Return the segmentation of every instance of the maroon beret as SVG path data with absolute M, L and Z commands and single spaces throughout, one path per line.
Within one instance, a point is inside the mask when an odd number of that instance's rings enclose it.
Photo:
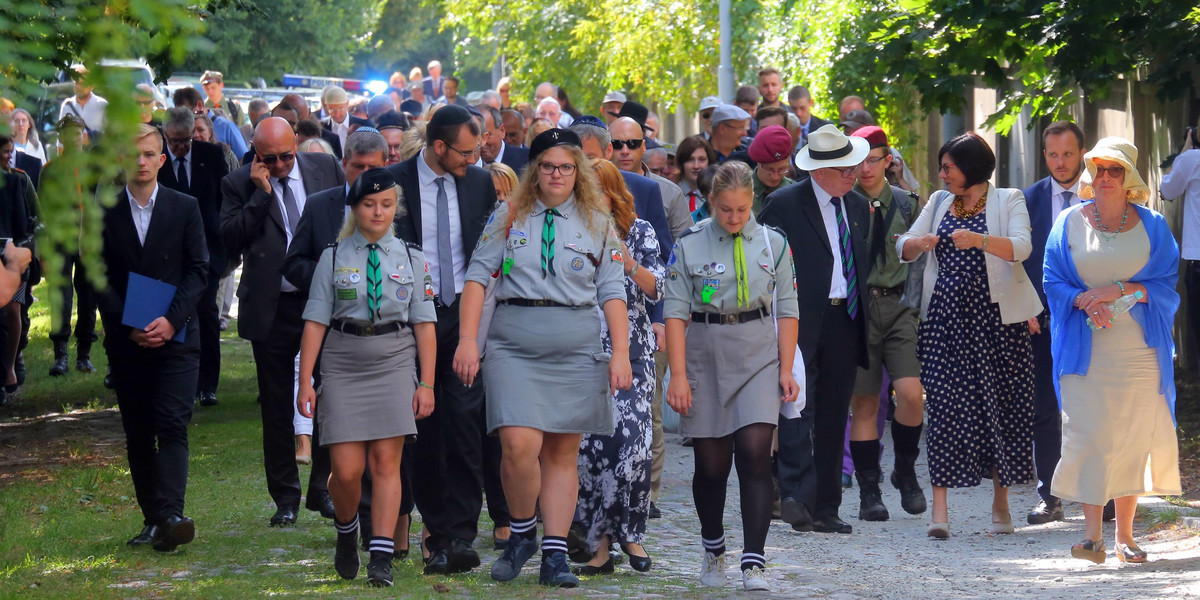
M 790 133 L 783 126 L 773 125 L 760 129 L 755 136 L 748 150 L 749 157 L 757 163 L 771 163 L 790 159 L 793 148 L 793 140 Z
M 872 149 L 880 147 L 888 147 L 888 139 L 885 133 L 879 126 L 869 125 L 857 129 L 849 135 L 856 137 L 861 137 L 867 139 L 869 143 L 869 147 Z

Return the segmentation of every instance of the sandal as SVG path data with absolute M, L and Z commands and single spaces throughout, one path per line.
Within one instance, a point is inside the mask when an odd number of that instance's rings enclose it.
M 1126 545 L 1118 542 L 1115 547 L 1115 554 L 1121 563 L 1136 563 L 1138 564 L 1147 562 L 1147 553 L 1135 544 Z
M 950 537 L 949 522 L 931 522 L 927 528 L 927 535 L 932 538 L 940 540 L 945 540 Z
M 1103 564 L 1106 559 L 1106 548 L 1103 540 L 1092 540 L 1086 539 L 1072 546 L 1071 553 L 1073 557 L 1091 561 L 1097 564 Z
M 996 534 L 1013 534 L 1015 531 L 1010 511 L 1001 515 L 993 512 L 992 516 L 991 533 Z

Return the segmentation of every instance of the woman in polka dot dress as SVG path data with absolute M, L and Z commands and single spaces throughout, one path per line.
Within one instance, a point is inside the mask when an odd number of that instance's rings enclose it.
M 934 251 L 926 264 L 918 352 L 922 365 L 921 381 L 927 392 L 928 426 L 927 443 L 934 504 L 928 535 L 942 540 L 949 536 L 947 488 L 976 487 L 984 476 L 993 479 L 992 533 L 1014 532 L 1006 493 L 1011 485 L 1028 481 L 1032 475 L 1033 372 L 1029 320 L 1041 312 L 1041 304 L 1020 263 L 1031 251 L 1029 219 L 1021 191 L 993 188 L 987 182 L 995 167 L 995 156 L 980 137 L 968 133 L 948 142 L 939 153 L 940 173 L 948 191 L 936 193 L 909 232 L 896 242 L 903 261 L 912 261 L 924 252 Z

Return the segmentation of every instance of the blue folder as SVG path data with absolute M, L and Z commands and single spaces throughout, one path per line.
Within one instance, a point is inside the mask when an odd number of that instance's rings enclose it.
M 122 319 L 122 324 L 142 331 L 154 320 L 165 315 L 173 300 L 177 288 L 173 285 L 135 273 L 130 271 Z M 182 343 L 185 339 L 186 327 L 180 329 L 171 340 Z

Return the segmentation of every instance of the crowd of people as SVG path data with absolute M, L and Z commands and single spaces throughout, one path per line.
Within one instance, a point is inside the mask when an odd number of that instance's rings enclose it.
M 943 188 L 922 200 L 913 175 L 858 96 L 844 98 L 835 124 L 816 117 L 811 92 L 769 67 L 732 99 L 703 98 L 696 116 L 703 132 L 667 144 L 653 111 L 616 90 L 606 94 L 596 116 L 578 111 L 561 88 L 543 82 L 528 103 L 512 96 L 510 79 L 467 99 L 436 62 L 392 77 L 388 91 L 366 101 L 327 86 L 317 113 L 297 94 L 243 108 L 223 95 L 223 74 L 206 71 L 202 88 L 175 91 L 172 108 L 156 114 L 138 88 L 144 118 L 123 179 L 104 215 L 100 256 L 62 247 L 65 301 L 52 326 L 55 376 L 67 372 L 72 295 L 78 308 L 76 370 L 88 372 L 98 310 L 144 528 L 128 544 L 169 551 L 194 540 L 196 525 L 185 513 L 189 423 L 195 406 L 218 407 L 220 338 L 239 271 L 237 333 L 251 342 L 257 375 L 266 487 L 276 507 L 269 526 L 293 525 L 301 505 L 334 522 L 334 570 L 346 580 L 359 576 L 361 546 L 371 585 L 392 585 L 392 560 L 408 557 L 413 508 L 420 512 L 419 547 L 426 575 L 464 573 L 481 566 L 475 546 L 485 502 L 499 559 L 489 568 L 493 580 L 512 581 L 541 548 L 540 584 L 561 588 L 612 572 L 618 547 L 635 571 L 649 571 L 663 460 L 662 405 L 680 413 L 679 429 L 694 453 L 693 489 L 703 586 L 726 585 L 725 497 L 730 470 L 737 465 L 744 539 L 739 564 L 745 590 L 768 590 L 766 540 L 772 518 L 802 532 L 852 534 L 841 512 L 844 490 L 858 485 L 858 520 L 885 521 L 883 435 L 889 421 L 895 460 L 887 476 L 907 514 L 930 514 L 928 537 L 950 538 L 949 490 L 992 482 L 991 533 L 1014 533 L 1008 489 L 1036 478 L 1040 500 L 1025 517 L 1031 525 L 1064 519 L 1063 500 L 1082 503 L 1087 531 L 1071 554 L 1101 564 L 1108 556 L 1101 523 L 1115 517 L 1115 558 L 1147 561 L 1131 530 L 1137 495 L 1180 493 L 1173 368 L 1179 249 L 1137 166 L 1137 147 L 1116 136 L 1092 141 L 1074 122 L 1054 122 L 1041 135 L 1048 176 L 1022 190 L 993 186 L 997 157 L 982 137 L 968 132 L 947 141 L 937 154 Z M 29 269 L 40 178 L 71 178 L 55 169 L 27 111 L 16 109 L 0 145 L 5 181 L 0 203 L 0 236 L 4 236 L 0 357 L 9 394 L 24 380 L 20 357 L 38 261 Z M 104 99 L 92 93 L 83 71 L 56 124 L 62 153 L 84 151 L 103 130 Z M 1200 203 L 1200 150 L 1188 150 L 1163 183 L 1165 193 Z M 1200 219 L 1189 213 L 1183 237 L 1189 289 L 1200 284 Z M 128 319 L 129 307 L 157 294 L 168 309 L 143 323 Z M 926 433 L 932 510 L 917 475 L 922 430 Z M 93 291 L 83 273 L 88 264 L 104 263 L 110 287 Z M 297 464 L 312 464 L 305 494 Z

